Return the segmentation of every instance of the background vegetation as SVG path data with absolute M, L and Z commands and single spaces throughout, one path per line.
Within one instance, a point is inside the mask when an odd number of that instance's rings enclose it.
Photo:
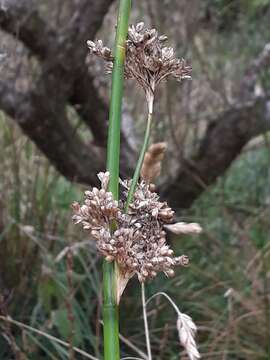
M 186 84 L 165 83 L 158 95 L 153 141 L 166 140 L 169 146 L 160 181 L 160 190 L 177 207 L 179 219 L 196 221 L 202 224 L 204 231 L 200 237 L 170 238 L 176 252 L 188 254 L 192 260 L 189 268 L 179 270 L 174 278 L 166 279 L 161 276 L 147 287 L 148 297 L 158 291 L 166 291 L 186 314 L 190 314 L 199 327 L 198 340 L 203 359 L 258 360 L 270 358 L 270 246 L 269 240 L 270 218 L 270 141 L 265 124 L 269 121 L 270 56 L 265 46 L 269 41 L 270 2 L 266 0 L 133 1 L 132 22 L 142 20 L 167 34 L 179 53 L 193 63 L 193 82 Z M 103 131 L 98 122 L 105 116 L 109 93 L 109 80 L 103 73 L 102 64 L 87 58 L 85 63 L 84 43 L 73 44 L 73 39 L 64 36 L 68 31 L 70 14 L 81 7 L 76 1 L 51 0 L 45 3 L 21 1 L 33 5 L 27 20 L 29 25 L 37 11 L 53 29 L 61 29 L 65 43 L 82 47 L 80 67 L 86 67 L 100 103 L 96 102 L 94 94 L 86 93 L 90 108 L 84 108 L 82 97 L 65 104 L 65 119 L 57 107 L 53 107 L 53 96 L 42 82 L 44 74 L 50 75 L 54 65 L 52 57 L 42 68 L 43 55 L 34 56 L 22 36 L 25 23 L 18 17 L 14 26 L 8 8 L 17 2 L 2 1 L 0 16 L 0 62 L 0 151 L 0 315 L 19 321 L 22 325 L 0 320 L 0 359 L 81 359 L 86 358 L 53 339 L 49 339 L 22 326 L 28 325 L 97 357 L 102 358 L 101 287 L 101 262 L 96 253 L 94 243 L 71 224 L 71 203 L 82 198 L 83 190 L 89 185 L 81 185 L 71 179 L 92 185 L 97 168 L 102 165 L 103 150 L 95 147 L 102 145 Z M 158 299 L 149 306 L 149 319 L 154 359 L 182 359 L 186 358 L 178 343 L 175 315 L 164 300 Z M 131 281 L 125 293 L 121 315 L 122 355 L 140 356 L 139 351 L 145 352 L 142 313 L 138 299 L 140 290 L 136 282 Z M 135 163 L 132 152 L 140 143 L 144 125 L 143 96 L 133 83 L 127 83 L 124 111 L 124 139 L 123 148 L 128 150 L 122 161 L 123 175 L 128 174 Z M 95 37 L 112 41 L 116 7 L 113 1 Z M 61 81 L 63 96 L 73 98 L 67 86 L 76 81 L 66 75 L 80 70 L 73 68 L 66 73 L 58 66 L 56 81 Z M 62 129 L 70 125 L 82 144 L 81 150 L 72 141 L 68 147 L 69 133 Z M 184 174 L 195 169 L 193 175 L 200 177 L 200 187 Z M 56 115 L 54 130 L 57 137 L 50 136 L 48 118 L 53 120 Z M 90 130 L 82 117 L 89 113 L 94 124 Z M 71 60 L 64 56 L 59 62 L 69 68 Z M 206 151 L 214 139 L 223 148 L 213 147 Z M 33 111 L 39 104 L 44 118 Z M 85 147 L 89 149 L 90 161 L 86 160 Z M 14 96 L 14 109 L 7 95 Z M 26 126 L 31 114 L 35 121 Z M 96 1 L 90 1 L 89 7 L 95 8 Z M 19 95 L 27 107 L 22 108 Z M 57 132 L 64 133 L 62 141 Z M 43 88 L 47 102 L 43 102 Z M 78 56 L 71 51 L 70 58 Z M 217 129 L 212 138 L 211 129 Z M 102 104 L 102 111 L 95 107 Z

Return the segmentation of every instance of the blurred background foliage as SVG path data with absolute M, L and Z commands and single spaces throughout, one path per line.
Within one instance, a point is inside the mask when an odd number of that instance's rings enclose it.
M 60 175 L 35 145 L 6 114 L 0 112 L 0 192 L 0 311 L 3 316 L 10 316 L 21 323 L 17 325 L 0 320 L 0 359 L 85 359 L 82 355 L 57 342 L 57 338 L 101 359 L 102 355 L 101 292 L 101 263 L 92 242 L 72 224 L 70 205 L 74 200 L 81 200 L 85 186 L 70 182 Z M 198 326 L 198 341 L 202 358 L 222 360 L 265 360 L 270 359 L 270 179 L 270 134 L 263 134 L 248 144 L 226 173 L 210 187 L 187 209 L 178 214 L 179 219 L 199 222 L 205 230 L 199 237 L 170 238 L 170 242 L 177 253 L 185 253 L 191 257 L 191 266 L 178 270 L 174 278 L 166 279 L 163 275 L 147 286 L 148 297 L 158 291 L 165 291 L 174 299 L 182 311 L 191 315 Z M 193 152 L 198 146 L 209 119 L 232 103 L 237 95 L 237 90 L 247 66 L 269 40 L 270 1 L 266 0 L 144 1 L 134 1 L 132 21 L 143 20 L 168 35 L 177 52 L 193 62 L 193 82 L 180 87 L 173 82 L 164 84 L 157 97 L 153 141 L 166 140 L 169 146 L 160 182 L 166 182 L 179 166 L 178 158 Z M 158 298 L 149 305 L 149 319 L 154 359 L 183 359 L 187 358 L 178 343 L 175 314 L 163 299 Z M 137 356 L 139 351 L 145 352 L 144 336 L 139 285 L 131 280 L 122 300 L 121 311 L 122 354 Z M 143 95 L 128 82 L 123 113 L 135 120 L 132 130 L 136 135 L 134 146 L 138 146 L 144 128 Z M 65 5 L 59 0 L 51 0 L 41 6 L 45 17 L 59 26 L 64 23 L 69 15 L 68 0 Z M 96 73 L 95 81 L 101 96 L 108 102 L 109 81 L 102 73 L 102 64 L 88 60 L 90 69 Z M 116 4 L 113 4 L 97 36 L 112 43 Z M 20 44 L 3 34 L 3 47 L 17 51 L 16 61 L 24 61 L 20 51 Z M 270 68 L 261 72 L 256 91 L 263 92 L 270 84 Z M 68 117 L 77 127 L 77 131 L 88 141 L 84 127 L 71 108 Z M 47 338 L 22 325 L 26 324 L 53 337 Z M 7 66 L 4 62 L 1 66 L 1 77 Z

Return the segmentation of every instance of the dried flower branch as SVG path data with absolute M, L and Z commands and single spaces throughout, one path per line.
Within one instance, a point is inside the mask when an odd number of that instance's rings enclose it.
M 161 171 L 161 164 L 164 157 L 167 146 L 168 145 L 164 142 L 158 142 L 160 143 L 155 143 L 150 146 L 144 157 L 144 160 L 142 166 L 141 173 L 141 177 L 143 180 L 149 184 L 153 182 L 155 178 L 159 176 Z
M 175 310 L 177 314 L 177 324 L 176 324 L 178 332 L 179 339 L 181 344 L 185 349 L 188 355 L 190 360 L 195 360 L 201 358 L 195 341 L 195 335 L 197 331 L 197 328 L 191 317 L 181 312 L 178 307 L 175 303 L 166 293 L 162 292 L 158 292 L 152 296 L 147 300 L 146 305 L 154 298 L 158 296 L 164 296 L 168 300 Z
M 125 77 L 128 79 L 136 79 L 137 81 L 144 90 L 149 108 L 149 112 L 152 113 L 153 108 L 154 93 L 157 86 L 161 81 L 165 80 L 170 76 L 174 77 L 178 81 L 185 79 L 191 79 L 191 66 L 187 65 L 184 59 L 176 59 L 173 48 L 164 46 L 167 39 L 165 35 L 159 35 L 156 29 L 149 29 L 144 27 L 144 22 L 138 24 L 130 26 L 128 32 L 128 38 L 126 44 Z M 100 57 L 107 62 L 106 72 L 111 73 L 113 65 L 113 58 L 112 51 L 108 48 L 103 46 L 103 43 L 100 39 L 95 42 L 88 40 L 87 44 L 91 53 Z
M 202 232 L 202 229 L 200 225 L 196 223 L 190 223 L 178 222 L 178 223 L 166 225 L 163 227 L 177 235 L 184 234 L 198 234 Z
M 122 200 L 118 202 L 112 199 L 112 195 L 107 189 L 109 178 L 109 172 L 98 174 L 101 184 L 101 189 L 94 188 L 90 191 L 85 191 L 85 200 L 83 206 L 76 203 L 73 204 L 73 209 L 75 213 L 73 219 L 76 224 L 81 223 L 84 229 L 90 231 L 91 235 L 96 239 L 99 252 L 104 256 L 107 261 L 111 261 L 116 260 L 122 273 L 127 280 L 136 273 L 140 282 L 153 279 L 159 272 L 163 272 L 168 276 L 174 276 L 174 266 L 186 266 L 188 263 L 188 257 L 184 255 L 175 258 L 173 251 L 166 242 L 166 234 L 163 228 L 173 221 L 174 213 L 172 209 L 168 206 L 166 202 L 161 202 L 157 193 L 151 191 L 149 185 L 143 181 L 138 184 L 131 203 L 126 214 L 124 211 L 124 207 L 131 182 L 126 180 L 121 182 L 123 190 L 122 196 Z M 193 223 L 188 232 L 192 232 L 197 233 L 197 229 Z M 116 225 L 116 229 L 112 232 L 111 228 L 112 223 Z
M 187 353 L 189 356 L 190 360 L 195 360 L 201 357 L 197 349 L 197 346 L 195 340 L 195 336 L 197 329 L 197 328 L 191 317 L 186 314 L 184 314 L 180 312 L 178 315 L 177 323 L 177 327 L 179 338 L 181 345 L 185 348 Z

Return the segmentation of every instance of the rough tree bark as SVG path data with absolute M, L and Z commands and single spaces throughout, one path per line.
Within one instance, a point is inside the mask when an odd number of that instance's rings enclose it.
M 233 107 L 221 114 L 209 124 L 204 137 L 199 148 L 198 152 L 189 159 L 184 159 L 177 176 L 169 186 L 164 190 L 163 195 L 169 202 L 173 206 L 178 209 L 188 208 L 197 197 L 212 184 L 215 182 L 218 177 L 222 176 L 239 154 L 243 148 L 252 138 L 270 130 L 270 97 L 261 97 L 241 105 Z
M 84 62 L 86 51 L 85 41 L 90 38 L 94 38 L 113 0 L 74 0 L 70 2 L 74 9 L 72 17 L 65 28 L 51 28 L 41 15 L 34 0 L 9 0 L 5 9 L 0 9 L 0 25 L 1 29 L 18 38 L 39 62 L 40 70 L 37 76 L 31 80 L 31 86 L 28 92 L 20 91 L 4 79 L 0 78 L 0 108 L 13 118 L 23 130 L 36 144 L 61 173 L 69 179 L 94 185 L 96 181 L 96 173 L 105 168 L 105 145 L 108 111 L 107 106 L 99 96 L 93 82 L 93 77 L 89 72 Z M 269 97 L 254 98 L 244 95 L 245 102 L 237 106 L 233 106 L 210 122 L 198 152 L 187 159 L 181 159 L 180 171 L 166 188 L 161 189 L 164 196 L 177 208 L 187 208 L 210 185 L 223 174 L 250 139 L 270 129 L 270 106 Z M 75 105 L 79 116 L 92 133 L 94 140 L 87 145 L 76 133 L 68 120 L 66 111 L 67 105 Z M 270 52 L 269 45 L 248 70 L 243 82 L 242 94 L 250 87 L 248 94 L 253 94 L 254 80 L 256 72 L 261 65 L 269 64 Z M 134 163 L 134 155 L 130 141 L 123 127 L 122 132 L 122 176 L 128 176 Z

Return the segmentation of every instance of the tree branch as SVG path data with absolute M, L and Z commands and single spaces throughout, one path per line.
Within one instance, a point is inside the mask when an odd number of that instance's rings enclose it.
M 239 154 L 245 145 L 253 138 L 265 132 L 270 130 L 270 97 L 261 97 L 241 106 L 233 107 L 220 115 L 213 121 L 209 124 L 205 135 L 198 152 L 189 159 L 185 159 L 176 177 L 163 192 L 163 196 L 169 201 L 170 205 L 177 207 L 181 209 L 189 207 L 198 196 L 220 176 L 222 176 Z
M 265 70 L 269 69 L 270 63 L 270 42 L 264 46 L 264 48 L 262 51 L 256 58 L 252 60 L 248 67 L 245 69 L 245 73 L 241 82 L 239 89 L 239 96 L 241 99 L 248 100 L 254 97 L 255 90 L 255 86 L 258 80 L 259 75 Z
M 97 92 L 93 85 L 93 78 L 91 77 L 85 64 L 85 58 L 87 53 L 86 40 L 93 37 L 99 28 L 110 5 L 112 0 L 89 1 L 89 0 L 73 1 L 74 14 L 68 25 L 57 32 L 49 28 L 48 24 L 42 19 L 39 13 L 38 8 L 34 2 L 30 0 L 10 0 L 6 9 L 0 9 L 0 27 L 18 38 L 36 55 L 40 58 L 44 74 L 46 71 L 48 77 L 59 77 L 59 81 L 65 84 L 62 88 L 68 101 L 72 104 L 79 104 L 81 117 L 91 129 L 96 137 L 97 143 L 104 145 L 106 134 L 106 120 L 108 111 L 107 107 L 99 97 Z
M 93 80 L 85 64 L 85 57 L 87 53 L 86 40 L 94 36 L 100 26 L 112 0 L 91 1 L 87 0 L 73 1 L 73 16 L 66 27 L 53 31 L 41 17 L 38 10 L 37 4 L 30 0 L 10 0 L 6 8 L 0 10 L 0 27 L 18 38 L 40 59 L 42 74 L 39 80 L 40 86 L 47 89 L 51 88 L 55 95 L 54 103 L 51 105 L 52 93 L 48 92 L 50 100 L 43 91 L 44 98 L 38 100 L 45 103 L 47 97 L 47 107 L 54 108 L 55 103 L 61 103 L 64 109 L 64 102 L 75 105 L 79 115 L 92 131 L 95 139 L 96 146 L 104 147 L 106 143 L 108 109 L 99 96 L 93 84 Z M 29 135 L 34 136 L 34 140 L 47 157 L 51 158 L 50 152 L 35 136 L 33 127 L 41 128 L 39 122 L 32 123 L 29 118 L 22 128 Z M 50 117 L 47 112 L 46 122 L 47 126 L 47 137 L 54 138 L 55 133 L 55 116 Z M 127 157 L 130 151 L 125 151 L 122 163 L 130 164 Z M 74 167 L 74 176 L 86 182 L 84 174 L 76 174 Z M 62 169 L 62 165 L 57 165 L 58 169 L 70 178 L 67 169 Z M 13 97 L 13 89 L 9 88 L 6 93 Z M 32 112 L 39 102 L 34 101 L 31 107 Z M 62 113 L 58 113 L 58 118 L 64 121 L 65 117 Z M 26 123 L 31 124 L 31 135 L 27 129 Z M 7 102 L 3 99 L 3 110 L 7 106 Z M 28 96 L 28 102 L 33 101 L 34 97 Z M 12 114 L 14 110 L 10 108 L 8 114 Z M 59 157 L 59 163 L 66 162 Z M 55 84 L 55 90 L 49 83 Z M 106 149 L 101 149 L 104 154 Z M 55 112 L 59 110 L 55 108 Z
M 5 31 L 13 35 L 24 43 L 32 52 L 41 57 L 44 58 L 48 56 L 48 49 L 52 47 L 55 42 L 57 35 L 55 31 L 49 27 L 47 23 L 42 19 L 35 3 L 31 0 L 9 0 L 4 8 L 0 8 L 0 27 Z
M 3 80 L 0 81 L 0 107 L 15 119 L 25 132 L 54 164 L 62 174 L 71 179 L 92 184 L 96 182 L 95 174 L 104 167 L 105 148 L 108 111 L 93 84 L 93 79 L 85 64 L 86 49 L 85 40 L 93 38 L 113 0 L 73 0 L 74 13 L 66 26 L 60 29 L 50 29 L 30 0 L 9 0 L 6 11 L 0 10 L 0 27 L 18 37 L 41 61 L 41 75 L 28 94 L 21 94 Z M 269 102 L 266 96 L 251 101 L 241 106 L 233 107 L 219 116 L 209 125 L 199 151 L 189 159 L 185 159 L 175 179 L 163 191 L 163 195 L 174 205 L 186 208 L 210 185 L 223 174 L 251 138 L 269 130 Z M 82 119 L 92 131 L 94 136 L 94 143 L 88 146 L 74 133 L 74 129 L 68 122 L 65 110 L 68 103 L 78 105 L 77 110 Z M 134 152 L 123 130 L 122 144 L 123 148 L 122 167 L 123 171 L 122 175 L 126 177 L 133 163 Z M 267 46 L 261 56 L 251 64 L 251 73 L 256 73 L 269 63 L 269 46 Z M 254 84 L 248 72 L 244 80 Z
M 77 105 L 77 111 L 80 116 L 93 132 L 96 144 L 100 146 L 106 146 L 108 125 L 108 110 L 107 106 L 98 95 L 97 91 L 93 84 L 93 80 L 86 68 L 81 68 L 81 76 L 74 82 L 74 93 L 70 100 L 71 104 Z M 133 169 L 133 164 L 135 164 L 135 152 L 132 143 L 133 139 L 131 134 L 126 134 L 124 121 L 126 120 L 123 115 L 121 138 L 121 145 L 122 149 L 121 154 L 121 163 L 122 175 L 125 177 L 131 174 Z M 94 113 L 96 117 L 92 117 Z
M 53 82 L 46 82 L 45 88 L 43 80 L 36 84 L 35 88 L 24 94 L 18 91 L 9 80 L 5 81 L 0 78 L 0 107 L 10 116 L 14 119 L 30 139 L 32 139 L 40 149 L 62 174 L 71 180 L 86 183 L 96 184 L 96 173 L 105 168 L 105 156 L 104 149 L 96 147 L 92 144 L 86 145 L 75 133 L 67 118 L 65 103 L 59 101 L 58 97 L 53 95 L 58 89 Z M 48 100 L 47 94 L 50 94 L 52 100 Z

